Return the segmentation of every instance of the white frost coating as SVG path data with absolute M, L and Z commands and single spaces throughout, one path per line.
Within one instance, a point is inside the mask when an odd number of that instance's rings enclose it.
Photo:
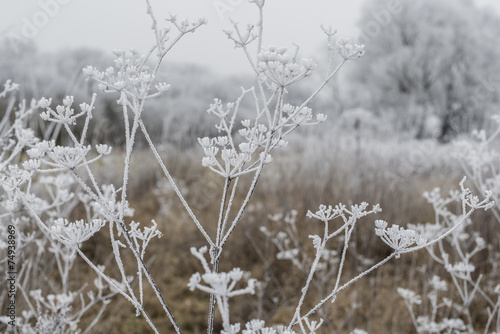
M 257 7 L 260 20 L 244 29 L 235 24 L 227 36 L 246 55 L 256 80 L 254 88 L 242 88 L 240 98 L 229 102 L 215 98 L 206 111 L 215 118 L 215 133 L 198 139 L 202 155 L 201 164 L 221 179 L 221 196 L 215 217 L 196 216 L 162 159 L 143 120 L 147 101 L 169 91 L 170 84 L 158 81 L 158 71 L 164 57 L 181 38 L 205 24 L 204 18 L 192 22 L 169 16 L 164 26 L 160 24 L 147 0 L 147 12 L 151 19 L 155 43 L 144 55 L 136 50 L 114 50 L 115 63 L 102 70 L 87 65 L 82 73 L 96 83 L 101 91 L 116 94 L 123 118 L 124 133 L 123 176 L 119 185 L 100 184 L 92 172 L 92 165 L 113 151 L 107 144 L 90 145 L 88 135 L 97 96 L 74 108 L 75 97 L 67 96 L 54 108 L 51 98 L 8 106 L 0 125 L 0 185 L 2 189 L 0 218 L 10 222 L 23 247 L 14 248 L 9 240 L 0 242 L 1 254 L 24 249 L 27 244 L 37 248 L 20 270 L 26 274 L 46 252 L 54 258 L 61 291 L 44 295 L 41 290 L 27 291 L 25 282 L 19 283 L 19 292 L 29 305 L 18 317 L 19 333 L 90 332 L 114 294 L 119 294 L 132 304 L 138 316 L 142 315 L 155 334 L 160 332 L 146 308 L 144 285 L 149 284 L 176 332 L 181 333 L 182 329 L 150 273 L 146 251 L 151 242 L 162 235 L 155 220 L 148 226 L 126 217 L 134 217 L 134 211 L 129 204 L 131 173 L 138 132 L 142 132 L 162 171 L 193 223 L 204 238 L 205 246 L 190 249 L 204 269 L 192 275 L 187 285 L 189 289 L 202 291 L 212 296 L 208 308 L 208 333 L 212 334 L 217 306 L 223 323 L 222 333 L 265 334 L 312 334 L 322 330 L 325 321 L 315 314 L 329 302 L 335 302 L 340 292 L 393 258 L 424 248 L 451 278 L 462 304 L 456 308 L 456 302 L 441 296 L 453 286 L 437 275 L 428 281 L 430 292 L 425 296 L 404 288 L 397 289 L 408 309 L 417 332 L 464 331 L 473 332 L 470 307 L 475 297 L 481 296 L 488 309 L 486 331 L 494 328 L 500 304 L 492 295 L 500 290 L 498 286 L 488 289 L 471 258 L 488 248 L 486 240 L 479 235 L 467 233 L 473 211 L 492 209 L 497 219 L 500 182 L 497 171 L 498 153 L 490 147 L 500 130 L 489 137 L 483 130 L 476 133 L 478 144 L 461 143 L 457 155 L 481 195 L 477 196 L 461 182 L 460 189 L 443 199 L 438 188 L 423 195 L 436 212 L 436 222 L 426 224 L 388 227 L 387 221 L 375 220 L 375 233 L 394 251 L 378 263 L 353 253 L 360 264 L 360 274 L 346 279 L 344 267 L 353 250 L 353 231 L 362 217 L 382 211 L 378 205 L 370 207 L 364 202 L 353 205 L 320 205 L 317 211 L 307 211 L 307 217 L 319 221 L 323 232 L 311 232 L 309 247 L 304 247 L 298 226 L 303 217 L 296 211 L 270 216 L 275 227 L 259 226 L 263 236 L 274 248 L 277 259 L 290 262 L 304 274 L 305 283 L 298 293 L 295 308 L 287 326 L 270 326 L 260 319 L 249 320 L 245 324 L 231 323 L 230 299 L 265 291 L 265 282 L 258 282 L 240 268 L 220 263 L 226 244 L 245 216 L 264 169 L 278 157 L 275 150 L 289 148 L 288 135 L 299 127 L 315 125 L 326 121 L 328 117 L 311 109 L 311 102 L 346 62 L 361 57 L 364 52 L 363 46 L 350 43 L 345 37 L 334 40 L 335 31 L 323 27 L 329 52 L 324 78 L 303 100 L 289 96 L 292 86 L 309 78 L 317 66 L 313 59 L 299 59 L 299 51 L 276 46 L 263 47 L 264 32 L 263 0 L 249 1 Z M 99 232 L 105 225 L 107 229 L 117 272 L 110 273 L 104 266 L 93 263 L 79 247 Z M 73 287 L 69 276 L 77 254 L 97 273 L 92 286 Z M 35 130 L 27 126 L 31 113 L 40 108 L 40 118 L 51 127 L 64 132 L 67 140 L 59 140 L 59 133 L 44 134 L 43 138 L 58 138 L 58 140 L 40 140 Z M 96 318 L 86 330 L 78 328 L 80 319 L 87 310 L 100 304 Z M 442 309 L 455 307 L 460 316 L 437 319 Z M 0 94 L 2 100 L 19 87 L 8 80 Z M 428 302 L 429 315 L 417 315 L 416 307 Z M 124 255 L 134 258 L 136 266 L 130 273 L 129 262 L 125 266 Z M 83 208 L 83 218 L 68 220 L 78 212 L 77 208 Z M 318 294 L 316 302 L 307 303 L 314 288 Z M 458 204 L 460 213 L 449 209 L 452 204 Z M 33 224 L 35 231 L 25 232 L 27 224 Z M 1 235 L 11 233 L 1 224 Z M 352 334 L 367 333 L 356 328 Z M 354 115 L 356 128 L 359 115 Z

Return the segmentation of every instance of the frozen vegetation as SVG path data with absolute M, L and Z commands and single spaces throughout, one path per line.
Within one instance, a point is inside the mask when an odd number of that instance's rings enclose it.
M 498 149 L 500 118 L 485 108 L 496 101 L 495 89 L 471 101 L 495 65 L 474 62 L 479 46 L 458 44 L 442 36 L 457 33 L 475 44 L 483 32 L 468 28 L 482 18 L 488 30 L 498 29 L 498 20 L 475 11 L 465 21 L 467 4 L 452 4 L 451 24 L 442 26 L 437 14 L 447 1 L 402 2 L 397 13 L 385 11 L 386 1 L 372 1 L 361 21 L 370 22 L 369 12 L 390 13 L 379 37 L 367 41 L 366 47 L 339 36 L 334 29 L 322 25 L 326 54 L 323 65 L 300 57 L 300 50 L 263 44 L 265 0 L 250 0 L 260 18 L 247 28 L 235 23 L 226 34 L 237 50 L 244 53 L 253 75 L 235 97 L 230 89 L 238 79 L 221 80 L 220 92 L 212 92 L 214 82 L 199 82 L 190 94 L 181 92 L 198 76 L 209 76 L 194 66 L 164 75 L 162 63 L 177 43 L 208 23 L 203 19 L 190 21 L 171 16 L 162 21 L 145 1 L 156 43 L 148 50 L 113 50 L 113 60 L 85 50 L 81 59 L 64 54 L 70 68 L 80 67 L 73 81 L 79 95 L 44 97 L 7 79 L 0 95 L 2 110 L 0 125 L 0 263 L 6 270 L 6 289 L 0 289 L 2 331 L 16 333 L 172 332 L 243 333 L 378 333 L 397 332 L 436 333 L 500 333 L 500 197 L 500 157 Z M 377 321 L 393 312 L 389 299 L 407 307 L 401 319 L 386 321 L 392 327 L 383 328 Z M 130 306 L 118 329 L 103 328 L 122 305 Z M 422 18 L 442 28 L 439 32 L 418 29 Z M 370 299 L 385 315 L 363 313 Z M 337 77 L 345 70 L 346 90 L 339 94 Z M 164 113 L 164 108 L 192 110 L 185 114 Z M 383 295 L 388 285 L 394 287 L 394 296 Z M 20 65 L 7 73 L 15 78 Z M 409 115 L 397 114 L 405 105 Z M 193 110 L 208 112 L 194 116 Z M 207 98 L 205 107 L 196 105 Z M 94 58 L 95 64 L 81 63 Z

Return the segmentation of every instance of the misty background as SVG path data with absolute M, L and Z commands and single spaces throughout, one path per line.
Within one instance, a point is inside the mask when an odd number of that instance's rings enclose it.
M 338 2 L 317 0 L 305 1 L 269 1 L 266 5 L 266 37 L 263 45 L 278 44 L 292 49 L 300 44 L 299 57 L 313 57 L 319 66 L 312 81 L 290 92 L 298 102 L 314 88 L 314 82 L 321 80 L 327 60 L 326 39 L 318 25 L 325 24 L 338 30 L 338 36 L 346 36 L 366 46 L 366 54 L 359 60 L 347 64 L 336 79 L 311 105 L 315 111 L 327 114 L 329 124 L 322 130 L 357 131 L 370 135 L 423 139 L 429 138 L 445 143 L 476 128 L 489 128 L 491 115 L 498 112 L 499 59 L 500 51 L 496 38 L 500 33 L 499 3 L 493 1 L 465 0 L 416 1 L 386 0 Z M 95 88 L 94 83 L 83 80 L 81 68 L 91 64 L 102 70 L 113 63 L 112 49 L 134 47 L 144 53 L 154 42 L 143 2 L 46 0 L 4 3 L 4 10 L 0 14 L 2 45 L 0 56 L 0 75 L 2 80 L 11 79 L 21 85 L 21 98 L 52 97 L 55 104 L 67 95 L 75 95 L 76 102 L 88 101 Z M 228 103 L 239 95 L 241 86 L 250 87 L 254 78 L 241 50 L 236 50 L 221 30 L 229 29 L 232 19 L 244 25 L 255 21 L 257 14 L 252 5 L 244 1 L 215 0 L 211 1 L 151 2 L 159 18 L 175 13 L 181 18 L 207 17 L 209 24 L 183 40 L 173 49 L 160 72 L 160 79 L 172 84 L 171 92 L 150 103 L 145 118 L 157 140 L 187 147 L 196 142 L 196 138 L 214 133 L 213 122 L 205 112 L 215 96 Z M 116 112 L 116 96 L 100 94 L 93 137 L 95 141 L 120 145 L 121 115 Z M 57 130 L 50 136 L 59 137 Z

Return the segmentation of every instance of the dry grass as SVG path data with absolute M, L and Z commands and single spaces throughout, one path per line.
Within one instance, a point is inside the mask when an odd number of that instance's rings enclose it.
M 366 268 L 355 254 L 379 261 L 390 251 L 373 233 L 373 221 L 378 218 L 402 225 L 409 223 L 432 221 L 433 213 L 422 197 L 422 192 L 440 186 L 444 191 L 457 187 L 461 172 L 450 159 L 447 147 L 432 146 L 425 159 L 433 163 L 413 162 L 414 171 L 398 168 L 408 161 L 413 143 L 387 148 L 387 143 L 365 143 L 359 151 L 347 148 L 348 144 L 339 141 L 336 145 L 310 145 L 314 150 L 304 148 L 293 153 L 280 153 L 264 174 L 241 224 L 226 247 L 221 263 L 221 271 L 237 266 L 252 273 L 253 277 L 262 279 L 266 268 L 256 249 L 264 250 L 266 240 L 257 227 L 268 223 L 267 214 L 297 209 L 300 217 L 298 224 L 305 246 L 309 243 L 307 236 L 316 229 L 315 222 L 304 218 L 307 210 L 315 210 L 319 204 L 354 203 L 365 201 L 371 204 L 380 203 L 384 212 L 359 222 L 343 281 Z M 164 189 L 161 197 L 156 189 L 162 174 L 148 151 L 139 151 L 134 154 L 132 165 L 135 178 L 131 184 L 130 198 L 132 207 L 136 209 L 134 220 L 147 224 L 154 218 L 165 236 L 151 244 L 146 255 L 152 274 L 172 309 L 184 333 L 201 333 L 206 331 L 208 296 L 203 293 L 189 291 L 186 285 L 191 275 L 201 268 L 189 251 L 190 247 L 203 245 L 204 240 L 191 222 L 173 193 Z M 330 319 L 322 333 L 347 333 L 357 327 L 372 333 L 411 333 L 413 329 L 406 309 L 395 289 L 399 286 L 420 291 L 427 288 L 425 281 L 439 269 L 430 263 L 424 251 L 416 255 L 408 255 L 390 263 L 341 293 L 334 305 L 328 304 L 323 312 Z M 265 299 L 259 301 L 256 296 L 245 296 L 234 299 L 232 321 L 244 321 L 254 317 L 262 317 L 272 323 L 288 322 L 297 301 L 297 294 L 305 280 L 304 275 L 287 262 L 275 260 L 271 250 L 268 270 L 276 280 L 267 287 Z M 181 152 L 171 147 L 164 147 L 162 153 L 165 163 L 186 193 L 186 198 L 207 228 L 209 234 L 214 235 L 220 195 L 221 181 L 201 167 L 199 150 Z M 144 319 L 135 317 L 135 311 L 122 297 L 115 297 L 114 303 L 109 306 L 103 319 L 92 333 L 151 333 Z M 106 231 L 86 243 L 84 250 L 97 263 L 110 263 Z M 148 310 L 161 333 L 173 332 L 150 288 L 146 289 Z M 121 163 L 118 154 L 98 168 L 99 179 L 119 184 L 120 176 L 115 173 Z M 73 273 L 74 281 L 85 281 L 94 276 L 84 264 L 78 263 Z M 492 226 L 490 217 L 484 214 L 476 217 L 482 222 L 479 232 L 486 236 L 487 226 Z M 132 256 L 126 256 L 129 272 L 135 272 Z M 313 306 L 316 297 L 313 292 L 305 305 Z M 485 260 L 483 271 L 491 270 Z M 216 321 L 216 329 L 220 331 L 220 323 Z M 243 194 L 235 200 L 241 202 Z

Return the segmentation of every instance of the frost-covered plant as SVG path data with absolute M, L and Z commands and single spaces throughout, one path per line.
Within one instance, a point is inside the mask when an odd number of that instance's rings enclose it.
M 460 184 L 461 192 L 456 191 L 452 193 L 454 199 L 460 202 L 462 206 L 462 215 L 455 216 L 437 229 L 427 226 L 421 226 L 409 225 L 408 229 L 395 225 L 389 228 L 387 222 L 380 220 L 375 220 L 375 234 L 381 238 L 383 242 L 393 249 L 392 254 L 343 284 L 339 284 L 343 271 L 351 237 L 358 219 L 369 214 L 380 212 L 381 208 L 377 205 L 367 211 L 368 203 L 362 203 L 348 208 L 341 204 L 334 207 L 322 205 L 316 213 L 308 212 L 307 216 L 325 222 L 323 238 L 317 235 L 311 236 L 316 253 L 312 262 L 299 242 L 296 224 L 296 211 L 285 216 L 285 227 L 280 231 L 273 231 L 261 226 L 261 231 L 268 237 L 272 239 L 278 250 L 277 258 L 281 260 L 290 260 L 299 270 L 309 273 L 293 318 L 288 328 L 292 329 L 294 325 L 299 324 L 301 329 L 300 333 L 308 333 L 307 328 L 302 325 L 300 321 L 307 319 L 328 301 L 335 302 L 338 293 L 352 284 L 367 274 L 393 258 L 398 258 L 403 254 L 425 248 L 430 249 L 437 243 L 442 250 L 443 240 L 450 236 L 454 236 L 471 222 L 469 217 L 476 210 L 480 209 L 489 210 L 494 204 L 490 199 L 490 192 L 484 200 L 472 195 L 470 190 L 464 187 L 465 178 Z M 324 288 L 325 283 L 333 285 L 331 292 L 301 317 L 301 306 L 311 283 L 316 284 L 319 291 Z M 424 323 L 427 318 L 423 317 L 416 319 L 413 313 L 412 304 L 421 304 L 421 298 L 413 292 L 400 288 L 398 291 L 404 298 L 416 327 L 419 331 L 430 323 Z M 447 213 L 447 219 L 452 215 L 444 208 L 452 201 L 448 199 L 440 199 L 436 190 L 431 194 L 425 193 L 426 198 L 439 206 L 439 212 Z M 327 248 L 327 242 L 334 237 L 341 237 L 342 252 L 337 260 L 337 251 Z M 460 262 L 454 266 L 447 264 L 447 270 L 454 272 L 466 269 L 473 266 L 469 263 Z M 457 319 L 443 319 L 447 329 L 454 324 L 462 323 L 454 329 L 465 328 L 464 321 Z M 328 229 L 337 218 L 342 223 L 333 232 Z M 466 254 L 465 261 L 482 249 L 476 247 L 472 252 Z M 475 289 L 471 291 L 463 291 L 462 296 L 474 297 Z M 270 216 L 272 220 L 279 221 L 283 216 Z M 470 304 L 471 299 L 463 301 L 466 306 Z M 481 281 L 473 282 L 469 276 L 469 281 L 476 285 Z M 435 312 L 431 321 L 435 321 L 436 315 Z M 481 245 L 481 239 L 477 240 Z
M 470 216 L 475 209 L 491 209 L 495 203 L 489 200 L 492 192 L 486 191 L 488 198 L 481 201 L 464 186 L 465 179 L 460 183 L 461 191 L 450 191 L 449 196 L 442 198 L 439 188 L 424 193 L 424 197 L 433 207 L 435 214 L 435 222 L 418 225 L 409 225 L 411 229 L 429 239 L 438 240 L 435 245 L 424 245 L 433 260 L 439 264 L 445 269 L 454 289 L 458 294 L 460 300 L 454 300 L 444 293 L 450 290 L 447 283 L 436 275 L 429 279 L 430 292 L 423 296 L 407 289 L 399 288 L 398 293 L 402 296 L 409 311 L 414 325 L 418 333 L 474 333 L 478 329 L 472 315 L 472 303 L 478 298 L 486 302 L 487 307 L 484 313 L 488 320 L 485 326 L 485 333 L 494 328 L 498 331 L 500 323 L 498 287 L 488 276 L 481 273 L 476 273 L 476 264 L 478 253 L 486 249 L 486 242 L 479 234 L 471 229 L 472 222 Z M 416 315 L 415 307 L 424 301 L 429 303 L 429 314 L 423 315 Z M 452 207 L 460 207 L 461 211 L 454 213 Z
M 23 100 L 16 109 L 16 99 L 14 93 L 20 87 L 8 79 L 4 85 L 4 89 L 0 93 L 0 98 L 4 99 L 11 94 L 4 114 L 0 126 L 0 172 L 4 170 L 9 164 L 17 163 L 20 155 L 24 148 L 32 144 L 36 141 L 35 135 L 33 130 L 28 128 L 27 123 L 33 113 L 38 107 L 38 103 L 33 100 L 29 105 Z M 12 117 L 15 120 L 11 121 Z
M 268 215 L 272 223 L 270 227 L 262 226 L 260 230 L 275 246 L 277 250 L 276 257 L 279 260 L 291 261 L 293 265 L 301 271 L 307 279 L 306 290 L 310 294 L 309 286 L 316 290 L 318 301 L 327 298 L 327 292 L 333 288 L 338 289 L 344 270 L 353 232 L 358 219 L 364 216 L 382 211 L 379 207 L 375 206 L 369 211 L 367 202 L 349 207 L 341 204 L 334 207 L 321 205 L 316 213 L 308 212 L 307 216 L 321 221 L 325 224 L 321 230 L 327 231 L 334 229 L 327 235 L 310 235 L 309 239 L 313 239 L 313 247 L 316 253 L 311 256 L 306 250 L 300 238 L 297 225 L 297 211 L 293 210 L 285 215 L 280 214 Z M 319 317 L 329 325 L 330 320 L 327 316 L 327 311 L 324 303 L 318 310 Z M 353 254 L 367 265 L 374 263 L 358 254 Z M 263 284 L 267 284 L 268 279 L 264 278 Z M 338 239 L 337 244 L 330 239 Z M 342 249 L 341 253 L 333 248 Z M 357 307 L 355 302 L 352 309 Z M 334 220 L 340 221 L 337 225 Z M 331 303 L 335 300 L 336 296 L 334 296 Z
M 229 273 L 217 273 L 212 271 L 204 255 L 207 251 L 207 247 L 203 247 L 198 250 L 193 247 L 190 252 L 199 259 L 205 271 L 203 275 L 196 273 L 192 275 L 188 285 L 191 291 L 197 289 L 208 293 L 214 296 L 223 321 L 223 327 L 227 333 L 231 332 L 238 333 L 239 324 L 235 325 L 231 325 L 230 320 L 230 314 L 229 299 L 236 296 L 246 294 L 254 294 L 256 279 L 247 279 L 247 287 L 235 290 L 235 287 L 242 278 L 247 275 L 239 268 L 233 268 Z M 201 284 L 202 280 L 206 285 Z
M 442 319 L 438 319 L 438 315 L 449 312 L 453 305 L 452 301 L 446 297 L 441 295 L 448 290 L 446 281 L 441 280 L 438 276 L 433 276 L 429 283 L 431 290 L 426 296 L 430 306 L 430 316 L 416 316 L 414 310 L 414 305 L 422 305 L 422 300 L 421 296 L 410 290 L 402 288 L 398 288 L 398 294 L 402 297 L 409 312 L 417 333 L 466 333 L 467 328 L 463 320 L 459 318 L 446 317 Z
M 265 167 L 272 162 L 275 150 L 287 146 L 286 137 L 299 127 L 316 125 L 326 120 L 326 115 L 319 113 L 314 115 L 309 104 L 347 61 L 356 59 L 363 54 L 363 47 L 351 43 L 345 38 L 334 39 L 335 32 L 325 28 L 329 53 L 329 63 L 323 80 L 310 95 L 298 104 L 292 105 L 289 94 L 295 84 L 309 77 L 316 66 L 311 59 L 298 59 L 298 49 L 291 52 L 284 47 L 262 46 L 264 29 L 263 12 L 265 0 L 251 0 L 259 11 L 259 21 L 243 30 L 236 24 L 225 34 L 245 53 L 257 80 L 254 87 L 242 90 L 241 96 L 234 102 L 224 103 L 217 98 L 207 111 L 216 118 L 217 136 L 197 139 L 204 154 L 201 164 L 223 180 L 218 216 L 199 218 L 185 198 L 162 159 L 143 120 L 146 102 L 167 92 L 170 85 L 156 80 L 162 60 L 181 38 L 206 23 L 203 19 L 192 22 L 169 16 L 166 26 L 160 26 L 147 0 L 147 13 L 151 17 L 155 43 L 144 56 L 136 50 L 115 50 L 115 64 L 102 71 L 91 66 L 84 67 L 83 74 L 89 79 L 96 81 L 100 91 L 117 95 L 117 102 L 123 114 L 125 143 L 122 181 L 119 187 L 98 183 L 91 166 L 112 152 L 106 144 L 89 145 L 87 135 L 93 115 L 96 93 L 89 103 L 82 103 L 76 112 L 73 97 L 67 96 L 60 105 L 53 107 L 51 99 L 42 98 L 28 109 L 23 104 L 12 126 L 4 119 L 0 125 L 1 142 L 7 142 L 0 154 L 0 183 L 6 195 L 2 199 L 2 218 L 15 224 L 24 245 L 31 239 L 36 245 L 48 243 L 48 251 L 54 255 L 62 286 L 61 291 L 44 295 L 37 289 L 27 290 L 20 284 L 18 288 L 29 305 L 29 311 L 19 318 L 20 328 L 26 324 L 26 332 L 67 332 L 76 330 L 82 313 L 99 302 L 104 307 L 112 295 L 119 294 L 129 301 L 155 333 L 160 333 L 145 305 L 144 285 L 149 284 L 176 332 L 182 331 L 146 264 L 145 255 L 148 244 L 162 235 L 153 219 L 151 227 L 125 219 L 135 214 L 129 203 L 132 152 L 139 132 L 144 136 L 163 173 L 192 221 L 205 240 L 207 245 L 191 252 L 201 263 L 204 272 L 192 274 L 188 287 L 206 292 L 211 296 L 208 308 L 208 333 L 212 334 L 216 306 L 220 311 L 224 333 L 304 333 L 314 334 L 323 323 L 321 319 L 313 320 L 314 314 L 329 301 L 335 301 L 338 293 L 383 264 L 403 254 L 433 245 L 458 230 L 474 210 L 490 208 L 489 192 L 481 202 L 462 186 L 463 219 L 426 240 L 416 232 L 377 221 L 375 233 L 394 250 L 388 257 L 342 284 L 341 279 L 351 236 L 358 219 L 380 210 L 377 205 L 370 209 L 366 203 L 350 206 L 320 206 L 317 212 L 309 212 L 307 216 L 323 222 L 323 235 L 311 235 L 315 255 L 312 261 L 303 261 L 302 268 L 307 274 L 306 282 L 298 297 L 298 302 L 287 326 L 267 327 L 262 320 L 249 320 L 243 330 L 241 324 L 231 324 L 229 299 L 240 295 L 255 293 L 256 281 L 236 267 L 224 273 L 219 270 L 221 255 L 229 239 L 242 219 Z M 343 248 L 327 295 L 310 308 L 305 308 L 304 301 L 311 285 L 318 275 L 326 274 L 325 264 L 334 254 L 328 250 L 328 240 L 343 235 Z M 113 273 L 92 261 L 82 249 L 83 244 L 100 232 L 107 227 L 117 273 Z M 40 116 L 43 121 L 60 126 L 69 138 L 69 144 L 61 145 L 53 141 L 41 140 L 23 123 L 31 109 L 42 108 Z M 94 282 L 96 293 L 87 294 L 87 303 L 82 289 L 70 291 L 69 274 L 77 254 L 99 275 Z M 240 120 L 243 98 L 250 98 L 255 109 Z M 137 265 L 130 273 L 125 267 L 123 256 L 131 253 Z M 83 218 L 70 219 L 70 213 L 79 204 L 86 210 Z M 295 251 L 284 244 L 280 257 L 293 259 Z M 27 222 L 36 227 L 37 235 L 25 234 Z M 214 222 L 215 235 L 209 235 L 209 224 Z M 82 130 L 76 133 L 74 124 L 82 124 Z M 13 86 L 8 82 L 4 92 L 12 90 Z M 78 299 L 81 305 L 78 312 L 74 307 Z M 237 195 L 243 197 L 243 202 L 235 201 Z M 28 321 L 36 317 L 36 325 Z M 31 268 L 21 269 L 23 275 Z M 335 58 L 341 59 L 335 67 Z M 335 227 L 334 220 L 341 222 Z
M 264 1 L 252 1 L 259 9 L 259 20 L 256 25 L 250 26 L 245 30 L 240 29 L 237 24 L 233 24 L 234 31 L 226 31 L 227 37 L 234 42 L 237 48 L 242 48 L 258 80 L 255 87 L 242 90 L 241 96 L 233 103 L 224 104 L 217 98 L 207 111 L 219 119 L 216 128 L 220 135 L 211 138 L 207 137 L 200 138 L 199 142 L 205 154 L 201 164 L 225 179 L 215 239 L 212 239 L 201 229 L 210 248 L 211 272 L 218 273 L 220 256 L 227 241 L 240 221 L 243 213 L 247 207 L 264 167 L 273 161 L 272 152 L 287 145 L 286 137 L 299 126 L 315 125 L 326 120 L 326 115 L 318 114 L 314 117 L 312 111 L 308 106 L 311 101 L 326 85 L 346 61 L 358 58 L 363 54 L 362 46 L 350 44 L 345 38 L 338 38 L 335 45 L 333 38 L 335 33 L 330 30 L 323 29 L 327 37 L 331 60 L 324 80 L 314 92 L 299 105 L 288 104 L 288 91 L 292 85 L 310 76 L 316 66 L 310 58 L 299 61 L 297 53 L 288 53 L 286 48 L 273 46 L 263 47 L 263 13 Z M 242 99 L 249 94 L 255 107 L 255 112 L 252 118 L 243 119 L 238 127 L 237 119 Z M 249 187 L 243 189 L 244 201 L 240 206 L 234 205 L 234 199 L 240 186 L 240 178 L 249 175 L 252 179 Z M 208 333 L 212 332 L 213 311 L 215 296 L 212 292 Z M 239 327 L 229 327 L 229 322 L 224 322 L 224 332 L 236 332 Z M 342 61 L 334 68 L 334 56 L 337 53 L 341 55 Z M 308 317 L 300 318 L 301 329 L 305 332 L 304 324 Z M 305 286 L 301 304 L 310 283 Z M 220 313 L 225 313 L 218 302 Z M 295 316 L 299 317 L 300 305 Z M 316 270 L 316 262 L 312 274 Z M 234 217 L 229 216 L 235 211 Z M 287 329 L 291 330 L 292 324 Z
M 16 236 L 7 242 L 0 242 L 1 259 L 0 263 L 15 274 L 15 286 L 9 288 L 9 295 L 0 295 L 0 302 L 13 299 L 12 292 L 17 290 L 17 296 L 21 296 L 28 308 L 16 313 L 15 324 L 19 333 L 72 333 L 81 330 L 87 334 L 98 321 L 110 299 L 116 293 L 107 291 L 108 287 L 98 277 L 94 282 L 94 286 L 85 285 L 76 288 L 70 281 L 70 272 L 76 259 L 74 248 L 90 237 L 102 222 L 95 221 L 89 225 L 82 221 L 71 223 L 61 217 L 68 217 L 80 201 L 79 197 L 83 195 L 79 190 L 73 188 L 74 179 L 65 172 L 52 176 L 41 175 L 35 178 L 34 173 L 40 170 L 44 155 L 53 153 L 56 145 L 52 142 L 40 141 L 27 125 L 35 110 L 44 103 L 32 101 L 29 108 L 24 100 L 15 108 L 15 96 L 12 96 L 0 125 L 0 184 L 1 188 L 0 205 L 0 230 L 3 235 Z M 100 308 L 92 322 L 84 329 L 79 329 L 79 323 L 85 313 L 100 303 Z M 0 94 L 3 99 L 10 92 L 15 93 L 18 86 L 7 81 L 4 92 Z M 1 317 L 0 321 L 9 326 L 14 325 L 14 320 L 10 315 Z M 59 279 L 55 281 L 46 279 L 56 271 Z M 50 293 L 41 287 L 48 283 L 55 293 Z M 69 163 L 72 157 L 68 156 L 64 163 Z M 22 157 L 27 152 L 28 157 Z
M 252 195 L 265 165 L 272 162 L 272 150 L 286 146 L 285 137 L 299 126 L 313 125 L 325 121 L 326 115 L 320 114 L 314 115 L 308 105 L 346 62 L 362 55 L 362 46 L 354 45 L 342 38 L 334 41 L 334 32 L 324 29 L 327 36 L 331 62 L 323 81 L 312 94 L 298 106 L 286 103 L 288 91 L 292 85 L 310 76 L 316 65 L 311 59 L 298 60 L 297 52 L 288 53 L 286 48 L 273 46 L 263 47 L 263 13 L 264 1 L 253 1 L 260 14 L 260 22 L 244 31 L 234 24 L 234 31 L 226 33 L 236 46 L 243 49 L 257 78 L 256 87 L 245 90 L 236 102 L 224 104 L 217 98 L 207 111 L 219 119 L 216 127 L 220 135 L 212 138 L 200 138 L 199 142 L 205 154 L 201 164 L 224 178 L 224 184 L 216 235 L 212 237 L 206 231 L 205 222 L 198 219 L 178 188 L 158 153 L 142 120 L 145 102 L 168 91 L 169 85 L 155 80 L 160 64 L 167 53 L 186 34 L 206 23 L 202 18 L 196 22 L 180 21 L 174 16 L 167 18 L 170 27 L 160 27 L 148 1 L 146 1 L 156 42 L 145 57 L 135 50 L 129 52 L 115 50 L 115 66 L 100 71 L 89 65 L 82 70 L 85 76 L 98 82 L 100 91 L 119 94 L 118 102 L 124 114 L 125 146 L 123 181 L 119 190 L 98 184 L 89 166 L 111 152 L 107 145 L 98 145 L 94 148 L 87 144 L 86 136 L 93 111 L 96 94 L 89 104 L 81 104 L 78 112 L 73 108 L 74 97 L 66 97 L 62 104 L 53 108 L 51 99 L 41 99 L 37 104 L 44 110 L 40 116 L 45 121 L 60 125 L 64 128 L 72 143 L 64 146 L 48 141 L 40 141 L 29 131 L 21 133 L 28 145 L 29 160 L 22 167 L 11 165 L 4 176 L 4 187 L 8 187 L 10 202 L 24 204 L 42 232 L 61 243 L 82 257 L 113 289 L 127 298 L 146 319 L 151 327 L 157 331 L 143 306 L 143 276 L 150 283 L 176 331 L 180 329 L 143 260 L 145 247 L 152 237 L 159 236 L 154 225 L 150 230 L 140 229 L 139 223 L 125 224 L 124 217 L 132 213 L 127 200 L 131 157 L 137 132 L 142 132 L 161 168 L 191 218 L 207 242 L 211 267 L 203 277 L 218 277 L 220 256 L 227 241 L 240 221 Z M 38 210 L 30 204 L 32 178 L 35 173 L 65 173 L 83 193 L 81 197 L 87 212 L 94 212 L 86 220 L 68 221 L 65 215 L 44 219 Z M 80 245 L 106 226 L 109 228 L 110 240 L 121 277 L 116 280 L 105 274 L 80 250 Z M 130 249 L 137 260 L 138 288 L 134 289 L 124 268 L 121 256 L 122 249 Z M 248 95 L 254 100 L 255 112 L 252 118 L 237 122 L 241 99 Z M 214 307 L 218 294 L 213 289 L 209 311 L 209 332 L 213 331 Z M 241 189 L 240 177 L 251 175 L 252 181 L 246 189 Z M 245 200 L 237 207 L 233 201 L 238 191 L 243 191 Z M 79 138 L 71 128 L 78 122 L 84 123 Z M 334 69 L 333 62 L 336 53 L 341 55 L 342 61 Z M 226 332 L 230 330 L 224 321 Z M 218 306 L 223 308 L 224 300 Z
M 484 194 L 487 190 L 492 192 L 492 198 L 496 204 L 492 211 L 497 221 L 500 223 L 500 153 L 497 148 L 498 144 L 498 137 L 500 133 L 500 115 L 496 115 L 491 118 L 496 124 L 496 130 L 488 136 L 485 130 L 477 130 L 472 132 L 472 139 L 465 139 L 455 142 L 455 147 L 454 152 L 468 178 L 472 181 L 478 190 Z

